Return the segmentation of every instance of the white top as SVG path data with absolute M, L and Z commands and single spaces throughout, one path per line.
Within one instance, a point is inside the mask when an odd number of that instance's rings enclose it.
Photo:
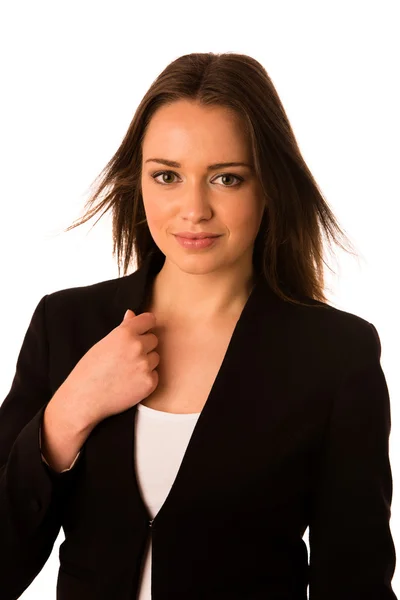
M 135 467 L 137 480 L 142 498 L 152 518 L 156 516 L 167 496 L 173 484 L 200 413 L 178 414 L 165 412 L 153 409 L 138 403 L 135 421 L 135 452 Z M 141 579 L 137 596 L 137 600 L 151 600 L 151 551 L 152 547 L 150 531 L 149 529 L 149 540 L 143 561 Z

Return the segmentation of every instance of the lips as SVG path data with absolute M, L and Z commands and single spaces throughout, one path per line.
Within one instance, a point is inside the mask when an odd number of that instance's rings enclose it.
M 199 234 L 197 235 L 185 233 L 179 234 L 174 234 L 175 236 L 187 239 L 202 239 L 220 237 L 219 235 L 213 234 Z
M 175 235 L 177 241 L 182 247 L 190 249 L 196 249 L 198 250 L 208 248 L 214 245 L 216 241 L 220 236 L 219 235 L 210 237 L 205 237 L 196 239 L 192 238 L 182 237 L 178 235 Z

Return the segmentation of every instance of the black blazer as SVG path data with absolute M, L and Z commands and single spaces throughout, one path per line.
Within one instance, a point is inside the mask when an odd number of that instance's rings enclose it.
M 222 364 L 194 430 L 172 488 L 153 523 L 140 495 L 134 467 L 134 419 L 137 406 L 102 421 L 90 434 L 72 471 L 56 474 L 41 461 L 38 433 L 46 404 L 89 348 L 121 323 L 127 307 L 139 314 L 156 272 L 166 258 L 158 252 L 133 274 L 87 286 L 65 289 L 44 296 L 37 305 L 22 344 L 11 389 L 0 408 L 0 599 L 15 600 L 29 586 L 49 557 L 61 526 L 66 536 L 61 545 L 57 600 L 130 600 L 136 597 L 142 560 L 150 535 L 153 543 L 152 594 L 153 600 L 306 600 L 308 583 L 310 600 L 397 600 L 391 586 L 396 559 L 390 528 L 392 479 L 388 448 L 391 424 L 389 394 L 380 362 L 381 348 L 378 333 L 371 323 L 355 315 L 315 301 L 312 307 L 297 307 L 278 298 L 261 276 L 241 313 Z M 309 525 L 310 562 L 303 537 Z

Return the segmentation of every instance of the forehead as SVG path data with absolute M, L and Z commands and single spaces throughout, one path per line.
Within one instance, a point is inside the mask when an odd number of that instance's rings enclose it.
M 187 148 L 196 149 L 196 153 L 203 151 L 210 152 L 214 147 L 218 153 L 224 151 L 229 152 L 231 148 L 242 149 L 245 155 L 248 148 L 248 138 L 243 118 L 232 110 L 221 106 L 202 106 L 194 102 L 180 100 L 168 105 L 161 106 L 151 118 L 143 141 L 143 151 L 162 150 L 175 150 Z

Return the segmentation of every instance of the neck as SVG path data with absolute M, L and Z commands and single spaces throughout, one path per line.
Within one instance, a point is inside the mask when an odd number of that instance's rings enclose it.
M 244 307 L 254 287 L 255 279 L 252 265 L 247 272 L 242 271 L 239 275 L 232 276 L 232 272 L 223 274 L 219 271 L 205 274 L 196 274 L 184 272 L 166 260 L 165 263 L 154 279 L 148 311 L 156 313 L 162 321 L 185 323 L 189 325 L 205 325 L 232 318 L 237 319 Z

